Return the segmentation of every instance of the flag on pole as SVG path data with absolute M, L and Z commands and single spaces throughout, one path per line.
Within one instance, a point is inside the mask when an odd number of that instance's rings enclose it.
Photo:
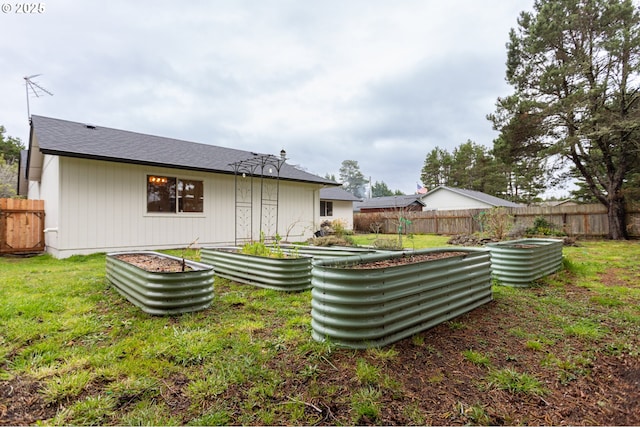
M 417 187 L 416 195 L 417 194 L 425 194 L 429 191 L 428 190 L 418 183 L 416 183 Z

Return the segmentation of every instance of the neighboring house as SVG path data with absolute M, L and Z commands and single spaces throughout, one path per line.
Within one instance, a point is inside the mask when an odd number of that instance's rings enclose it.
M 397 211 L 401 209 L 407 211 L 422 211 L 425 205 L 421 199 L 422 195 L 413 195 L 402 195 L 379 197 L 365 199 L 361 202 L 354 203 L 354 211 L 364 213 L 378 212 Z
M 269 238 L 277 233 L 291 240 L 303 240 L 311 236 L 316 225 L 320 223 L 320 191 L 323 187 L 340 185 L 333 181 L 305 172 L 286 163 L 284 151 L 280 157 L 144 134 L 32 115 L 27 164 L 28 198 L 45 200 L 45 238 L 47 251 L 56 257 L 112 251 L 158 249 L 184 247 L 196 239 L 198 246 L 228 245 L 259 238 L 262 231 Z
M 358 202 L 362 200 L 340 187 L 328 187 L 320 189 L 320 222 L 328 221 L 341 220 L 346 230 L 353 230 L 353 220 L 354 202 Z
M 506 200 L 477 191 L 455 188 L 444 186 L 438 186 L 420 197 L 425 206 L 425 210 L 451 210 L 476 209 L 498 207 L 519 207 L 520 205 Z

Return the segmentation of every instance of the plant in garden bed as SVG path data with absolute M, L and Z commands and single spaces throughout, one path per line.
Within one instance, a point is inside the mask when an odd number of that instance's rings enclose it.
M 262 233 L 259 241 L 247 243 L 242 247 L 220 247 L 202 248 L 201 253 L 201 261 L 214 267 L 217 276 L 244 283 L 264 288 L 286 291 L 298 291 L 311 288 L 311 256 L 299 255 L 295 246 L 290 250 L 283 250 L 280 244 L 280 237 L 276 235 L 275 245 L 266 245 L 264 234 Z
M 283 251 L 280 246 L 281 236 L 277 233 L 274 238 L 274 244 L 267 245 L 265 242 L 266 238 L 264 232 L 260 232 L 260 239 L 257 241 L 249 242 L 242 246 L 241 253 L 249 255 L 277 258 L 293 257 L 297 254 L 288 254 Z

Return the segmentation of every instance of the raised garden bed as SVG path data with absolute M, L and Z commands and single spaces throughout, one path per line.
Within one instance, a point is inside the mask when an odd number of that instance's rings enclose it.
M 558 239 L 527 238 L 486 244 L 491 253 L 492 269 L 493 275 L 501 285 L 516 287 L 527 287 L 532 285 L 534 281 L 559 270 L 562 265 L 562 256 L 563 241 Z
M 313 261 L 312 275 L 312 337 L 318 341 L 328 340 L 337 345 L 354 348 L 381 347 L 456 317 L 492 300 L 490 257 L 489 250 L 482 248 L 437 248 L 393 253 L 380 253 Z
M 210 306 L 214 297 L 214 268 L 208 265 L 156 252 L 119 252 L 106 254 L 106 275 L 117 291 L 133 304 L 141 308 L 144 312 L 155 315 L 169 315 L 202 310 Z
M 253 285 L 258 287 L 284 291 L 302 291 L 311 287 L 311 257 L 304 255 L 295 256 L 291 254 L 280 257 L 261 256 L 242 253 L 241 248 L 236 247 L 201 248 L 201 261 L 214 267 L 217 275 L 238 282 Z

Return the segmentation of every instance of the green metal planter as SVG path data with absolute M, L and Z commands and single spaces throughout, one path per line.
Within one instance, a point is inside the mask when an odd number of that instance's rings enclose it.
M 201 262 L 214 266 L 217 275 L 237 282 L 249 284 L 259 287 L 283 291 L 302 291 L 311 287 L 311 257 L 303 255 L 295 257 L 276 258 L 251 255 L 241 253 L 239 247 L 218 247 L 201 249 Z
M 536 280 L 557 271 L 562 265 L 562 253 L 563 241 L 558 239 L 544 239 L 530 238 L 486 244 L 491 253 L 493 275 L 501 285 L 516 287 L 528 287 Z
M 179 272 L 151 272 L 117 258 L 121 255 L 139 255 L 177 260 L 181 262 L 183 259 L 156 252 L 118 252 L 106 254 L 106 275 L 117 291 L 133 304 L 141 308 L 144 312 L 155 315 L 169 315 L 202 310 L 210 306 L 214 297 L 214 271 L 211 266 L 192 261 L 186 260 L 185 263 L 191 271 Z
M 437 325 L 476 308 L 492 300 L 490 259 L 489 250 L 482 248 L 435 248 L 408 252 L 382 253 L 314 261 L 312 273 L 312 337 L 318 341 L 328 340 L 338 345 L 353 348 L 381 347 Z M 358 264 L 426 254 L 440 254 L 448 252 L 461 252 L 465 254 L 451 257 L 400 265 L 369 269 L 353 268 Z

